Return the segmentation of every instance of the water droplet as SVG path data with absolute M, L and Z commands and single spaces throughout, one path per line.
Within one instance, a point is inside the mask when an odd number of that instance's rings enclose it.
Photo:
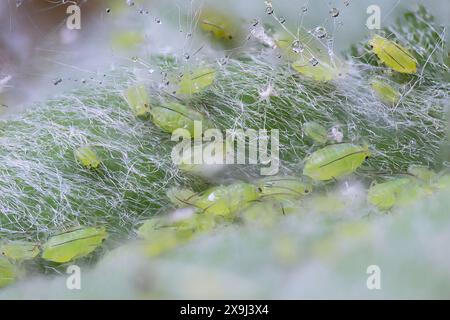
M 294 42 L 293 40 L 292 46 L 291 44 L 293 52 L 298 53 L 300 53 L 304 51 L 304 46 L 299 40 L 295 40 Z
M 184 55 L 183 56 L 185 60 L 189 60 L 190 56 L 188 53 L 184 53 Z
M 313 34 L 317 37 L 321 39 L 325 37 L 327 33 L 326 34 L 326 29 L 324 27 L 320 26 L 319 26 L 314 29 Z
M 287 20 L 283 17 L 280 17 L 278 21 L 282 24 L 284 24 L 286 21 Z
M 309 61 L 310 62 L 312 66 L 317 66 L 319 62 L 318 61 L 316 58 L 312 57 Z
M 143 14 L 144 13 L 144 9 L 140 8 L 142 9 L 139 9 L 138 13 L 139 11 L 139 14 Z
M 189 33 L 185 36 L 188 37 L 192 37 L 192 33 Z
M 155 22 L 158 24 L 162 24 L 162 22 L 160 18 L 155 18 Z
M 268 15 L 272 15 L 274 11 L 273 7 L 272 6 L 268 6 L 267 8 L 266 6 L 266 12 Z
M 221 58 L 220 58 L 218 62 L 220 65 L 226 65 L 228 62 L 228 56 L 226 56 Z
M 336 8 L 332 8 L 329 12 L 332 17 L 335 18 L 339 16 L 339 10 Z
M 307 12 L 308 10 L 309 9 L 305 6 L 304 5 L 301 9 L 303 13 Z
M 349 0 L 345 0 L 344 3 L 345 6 L 349 6 L 350 2 Z
M 54 84 L 55 86 L 62 82 L 62 78 L 58 78 L 60 79 L 56 79 L 54 82 Z
M 81 79 L 81 83 L 85 84 L 86 82 L 86 80 L 85 79 Z
M 21 6 L 23 2 L 23 0 L 16 0 L 16 6 L 17 8 Z
M 108 9 L 107 7 L 106 12 L 108 15 L 111 11 L 111 9 L 109 8 Z
M 254 27 L 258 25 L 259 23 L 258 19 L 253 19 L 251 23 L 252 26 Z
M 135 2 L 134 4 L 134 1 L 130 0 L 127 0 L 126 3 L 128 6 L 134 6 Z

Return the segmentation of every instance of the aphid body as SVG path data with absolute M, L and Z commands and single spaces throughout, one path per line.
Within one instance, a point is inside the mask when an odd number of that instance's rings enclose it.
M 94 251 L 96 248 L 100 246 L 107 236 L 107 233 L 104 227 L 77 227 L 79 228 L 70 229 L 50 237 L 43 247 L 42 257 L 46 260 L 60 263 L 64 263 L 87 255 Z
M 304 167 L 303 174 L 317 180 L 328 180 L 333 179 L 350 174 L 356 170 L 370 154 L 367 146 L 361 146 L 348 143 L 338 144 L 330 145 L 316 151 L 306 158 Z
M 303 124 L 303 129 L 306 135 L 318 144 L 325 144 L 328 140 L 328 134 L 327 129 L 318 123 L 316 122 L 307 122 Z
M 398 44 L 392 41 L 378 35 L 375 35 L 369 43 L 373 51 L 378 57 L 382 62 L 392 69 L 401 73 L 411 74 L 416 73 L 417 67 L 417 61 L 409 51 Z
M 85 167 L 89 169 L 93 169 L 97 168 L 100 164 L 101 163 L 100 159 L 95 151 L 90 147 L 84 146 L 86 147 L 81 147 L 77 148 L 74 152 L 74 155 L 77 161 L 78 161 Z
M 1 254 L 11 260 L 18 261 L 18 262 L 23 261 L 30 260 L 34 258 L 38 255 L 40 251 L 39 249 L 39 245 L 36 243 L 21 241 L 12 241 L 0 245 L 0 250 Z

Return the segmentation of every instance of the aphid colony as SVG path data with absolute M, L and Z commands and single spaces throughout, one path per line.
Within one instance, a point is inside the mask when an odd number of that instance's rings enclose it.
M 287 176 L 271 176 L 248 183 L 240 181 L 227 185 L 213 186 L 199 193 L 185 188 L 174 187 L 167 190 L 167 198 L 176 209 L 173 213 L 144 221 L 137 231 L 140 240 L 139 245 L 148 256 L 155 256 L 177 247 L 192 239 L 195 235 L 210 231 L 218 226 L 237 222 L 271 227 L 282 215 L 297 212 L 304 197 L 328 183 L 354 173 L 371 154 L 368 146 L 342 142 L 343 135 L 335 128 L 328 130 L 318 122 L 304 122 L 302 129 L 306 137 L 312 140 L 317 149 L 303 160 L 303 177 Z M 8 285 L 21 276 L 23 263 L 39 258 L 56 263 L 66 263 L 89 255 L 101 245 L 108 235 L 105 227 L 84 227 L 80 226 L 60 231 L 52 235 L 43 243 L 20 241 L 7 241 L 0 243 L 0 287 Z M 406 174 L 380 183 L 373 182 L 367 193 L 367 201 L 380 210 L 387 210 L 410 203 L 435 191 L 450 187 L 450 174 L 437 174 L 425 167 L 412 164 Z M 186 129 L 193 135 L 194 121 L 208 122 L 202 113 L 178 102 L 170 102 L 152 105 L 146 85 L 138 84 L 130 87 L 124 92 L 124 97 L 135 116 L 144 119 L 150 116 L 154 124 L 165 132 L 170 133 L 180 128 Z M 318 61 L 312 52 L 305 49 L 299 40 L 280 37 L 275 42 L 295 70 L 318 81 L 333 80 L 339 72 L 330 62 Z M 370 42 L 373 51 L 383 63 L 395 71 L 409 74 L 417 72 L 417 61 L 405 48 L 380 36 L 375 36 Z M 177 93 L 189 96 L 200 92 L 213 84 L 217 72 L 211 67 L 201 67 L 184 74 L 177 83 Z M 205 10 L 200 19 L 200 26 L 220 41 L 231 41 L 237 32 L 227 18 Z M 74 157 L 79 164 L 89 170 L 101 170 L 102 160 L 92 146 L 85 145 L 74 150 Z M 386 104 L 395 105 L 401 96 L 395 87 L 378 79 L 373 79 L 370 84 L 377 96 Z M 326 195 L 315 200 L 326 205 L 333 196 Z

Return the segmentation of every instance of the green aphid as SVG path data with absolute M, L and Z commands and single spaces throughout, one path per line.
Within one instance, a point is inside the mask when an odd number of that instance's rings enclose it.
M 197 199 L 194 204 L 199 209 L 202 214 L 210 214 L 222 216 L 226 219 L 232 219 L 236 210 L 249 203 L 249 202 L 257 200 L 259 196 L 257 189 L 254 185 L 239 182 L 226 186 L 221 186 L 213 187 L 203 192 Z
M 170 202 L 180 208 L 185 207 L 192 206 L 195 201 L 195 199 L 197 195 L 193 190 L 185 188 L 172 187 L 167 190 L 166 194 Z
M 156 107 L 151 108 L 151 113 L 153 120 L 154 124 L 166 132 L 171 133 L 177 129 L 184 129 L 188 130 L 191 136 L 194 137 L 194 121 L 201 121 L 202 123 L 206 123 L 204 116 L 200 113 L 186 106 L 179 103 L 173 102 L 169 102 L 162 106 Z
M 111 40 L 113 47 L 118 49 L 125 50 L 131 50 L 135 49 L 146 40 L 143 34 L 138 32 L 132 31 L 126 31 L 122 32 L 115 32 Z
M 382 210 L 387 210 L 391 208 L 396 205 L 403 191 L 415 181 L 409 178 L 399 178 L 393 180 L 377 184 L 372 185 L 369 190 L 367 198 L 369 202 L 377 207 Z
M 346 208 L 346 204 L 345 200 L 339 195 L 335 193 L 328 193 L 326 194 L 321 194 L 315 195 L 311 197 L 306 201 L 305 206 L 309 212 L 324 213 L 324 214 L 331 213 L 336 213 L 341 211 Z
M 297 200 L 289 199 L 290 200 L 284 199 L 280 200 L 269 197 L 269 198 L 259 200 L 248 203 L 239 213 L 239 217 L 246 223 L 250 225 L 257 225 L 265 227 L 270 227 L 274 225 L 283 217 L 290 214 L 297 212 L 299 207 L 299 203 Z
M 320 60 L 308 54 L 303 54 L 299 59 L 292 63 L 292 68 L 301 74 L 305 76 L 313 79 L 317 81 L 329 81 L 335 79 L 340 74 L 339 70 L 332 66 L 328 63 L 322 60 Z
M 280 202 L 274 201 L 256 201 L 247 205 L 244 209 L 239 212 L 239 216 L 243 221 L 245 223 L 252 226 L 256 225 L 266 227 L 270 227 L 276 224 L 286 213 L 283 206 Z
M 75 159 L 85 167 L 89 169 L 96 169 L 100 165 L 101 161 L 98 155 L 97 154 L 91 147 L 85 146 L 86 147 L 81 147 L 77 148 L 74 152 Z
M 3 257 L 0 257 L 0 288 L 2 288 L 9 285 L 13 283 L 18 279 L 19 275 L 19 270 L 17 266 L 12 263 L 7 259 Z
M 178 88 L 177 92 L 181 94 L 191 95 L 199 92 L 210 86 L 215 81 L 216 72 L 214 69 L 206 67 L 207 68 L 201 68 L 184 74 L 178 84 Z
M 329 145 L 313 153 L 305 159 L 305 163 L 303 171 L 303 174 L 312 178 L 315 180 L 328 180 L 333 179 L 353 173 L 364 161 L 370 154 L 368 146 L 361 146 L 348 143 L 343 143 L 341 144 Z
M 0 250 L 1 254 L 11 260 L 19 262 L 33 259 L 38 255 L 40 251 L 38 243 L 27 242 L 23 241 L 10 241 L 12 242 L 7 242 L 0 245 Z
M 68 262 L 81 257 L 87 256 L 103 243 L 107 236 L 107 233 L 104 227 L 77 227 L 79 228 L 70 229 L 50 237 L 43 247 L 42 257 L 46 260 L 61 263 Z
M 159 219 L 150 219 L 145 221 L 137 231 L 137 233 L 140 238 L 145 240 L 143 247 L 146 254 L 153 257 L 159 255 L 175 248 L 189 241 L 193 235 L 193 230 L 185 229 L 179 229 L 172 227 L 164 226 Z
M 301 197 L 312 192 L 312 182 L 307 179 L 302 179 L 297 177 L 289 176 L 270 176 L 257 181 L 255 184 L 257 187 L 261 198 L 267 198 L 280 200 L 289 199 L 296 199 Z
M 193 150 L 189 153 L 183 154 L 177 167 L 182 171 L 200 177 L 212 177 L 225 169 L 226 153 L 226 142 L 217 140 L 210 142 L 202 143 L 201 145 L 195 144 Z M 195 163 L 195 159 L 201 159 L 200 163 Z
M 369 42 L 369 44 L 372 48 L 373 52 L 377 55 L 380 60 L 392 69 L 401 73 L 411 74 L 416 73 L 417 67 L 417 61 L 408 50 L 404 48 L 396 43 L 378 35 L 375 35 Z
M 422 181 L 426 183 L 431 183 L 436 177 L 436 173 L 428 168 L 428 167 L 420 165 L 410 165 L 408 168 L 408 173 L 414 176 Z
M 376 79 L 375 79 L 371 81 L 371 86 L 374 91 L 379 99 L 385 103 L 392 106 L 396 104 L 399 100 L 401 96 L 399 92 L 396 89 L 386 82 L 381 81 Z
M 148 93 L 146 88 L 142 85 L 136 85 L 128 88 L 125 92 L 125 97 L 128 104 L 136 116 L 141 117 L 148 115 L 150 112 L 150 101 Z
M 213 35 L 217 40 L 224 42 L 229 42 L 236 38 L 237 34 L 239 31 L 235 22 L 232 18 L 223 14 L 217 10 L 209 9 L 202 9 L 199 19 L 200 28 L 204 31 L 209 33 Z
M 307 122 L 303 124 L 303 127 L 304 133 L 316 143 L 321 145 L 326 143 L 328 140 L 328 134 L 327 129 L 318 123 L 316 122 Z
M 182 232 L 168 228 L 165 229 L 159 229 L 154 231 L 151 235 L 147 236 L 147 241 L 144 246 L 144 250 L 145 254 L 151 257 L 159 255 L 183 245 L 187 243 L 192 237 L 192 231 L 186 231 Z
M 414 181 L 406 186 L 399 192 L 395 205 L 398 206 L 405 206 L 417 203 L 417 201 L 423 198 L 432 194 L 433 190 L 430 185 L 421 183 L 418 181 Z

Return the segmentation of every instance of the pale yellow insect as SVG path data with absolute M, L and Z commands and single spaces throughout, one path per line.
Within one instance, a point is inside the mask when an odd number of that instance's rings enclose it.
M 214 69 L 206 67 L 207 68 L 200 68 L 191 72 L 185 73 L 178 84 L 179 88 L 177 92 L 181 94 L 191 95 L 199 92 L 210 86 L 214 82 L 216 73 Z
M 130 107 L 135 115 L 140 117 L 149 114 L 150 110 L 150 102 L 146 87 L 142 85 L 136 85 L 128 88 L 125 92 L 125 97 Z
M 0 288 L 4 287 L 16 281 L 19 275 L 19 269 L 7 259 L 3 257 L 0 256 Z
M 392 69 L 401 73 L 411 74 L 416 73 L 417 67 L 417 61 L 414 57 L 409 51 L 398 44 L 392 41 L 378 35 L 376 35 L 368 42 L 374 52 L 382 62 Z
M 396 104 L 399 100 L 401 96 L 399 92 L 387 82 L 384 82 L 377 79 L 373 79 L 371 82 L 371 86 L 374 91 L 379 99 L 385 103 L 392 106 Z
M 317 180 L 328 180 L 337 178 L 341 176 L 348 175 L 356 170 L 370 154 L 368 146 L 360 146 L 348 143 L 344 143 L 340 144 L 330 145 L 316 151 L 306 158 L 304 167 L 303 174 Z
M 0 245 L 0 253 L 9 259 L 19 262 L 33 259 L 40 253 L 39 244 L 30 242 L 20 241 L 10 241 L 12 242 L 7 242 Z
M 83 165 L 85 167 L 89 169 L 93 169 L 97 168 L 100 164 L 101 163 L 100 159 L 95 151 L 91 147 L 85 146 L 86 147 L 81 147 L 77 148 L 74 152 L 74 155 L 77 161 Z
M 77 228 L 73 228 L 50 237 L 43 247 L 42 257 L 46 260 L 60 263 L 64 263 L 87 255 L 94 251 L 98 247 L 100 246 L 107 236 L 107 233 L 104 227 L 79 227 Z

